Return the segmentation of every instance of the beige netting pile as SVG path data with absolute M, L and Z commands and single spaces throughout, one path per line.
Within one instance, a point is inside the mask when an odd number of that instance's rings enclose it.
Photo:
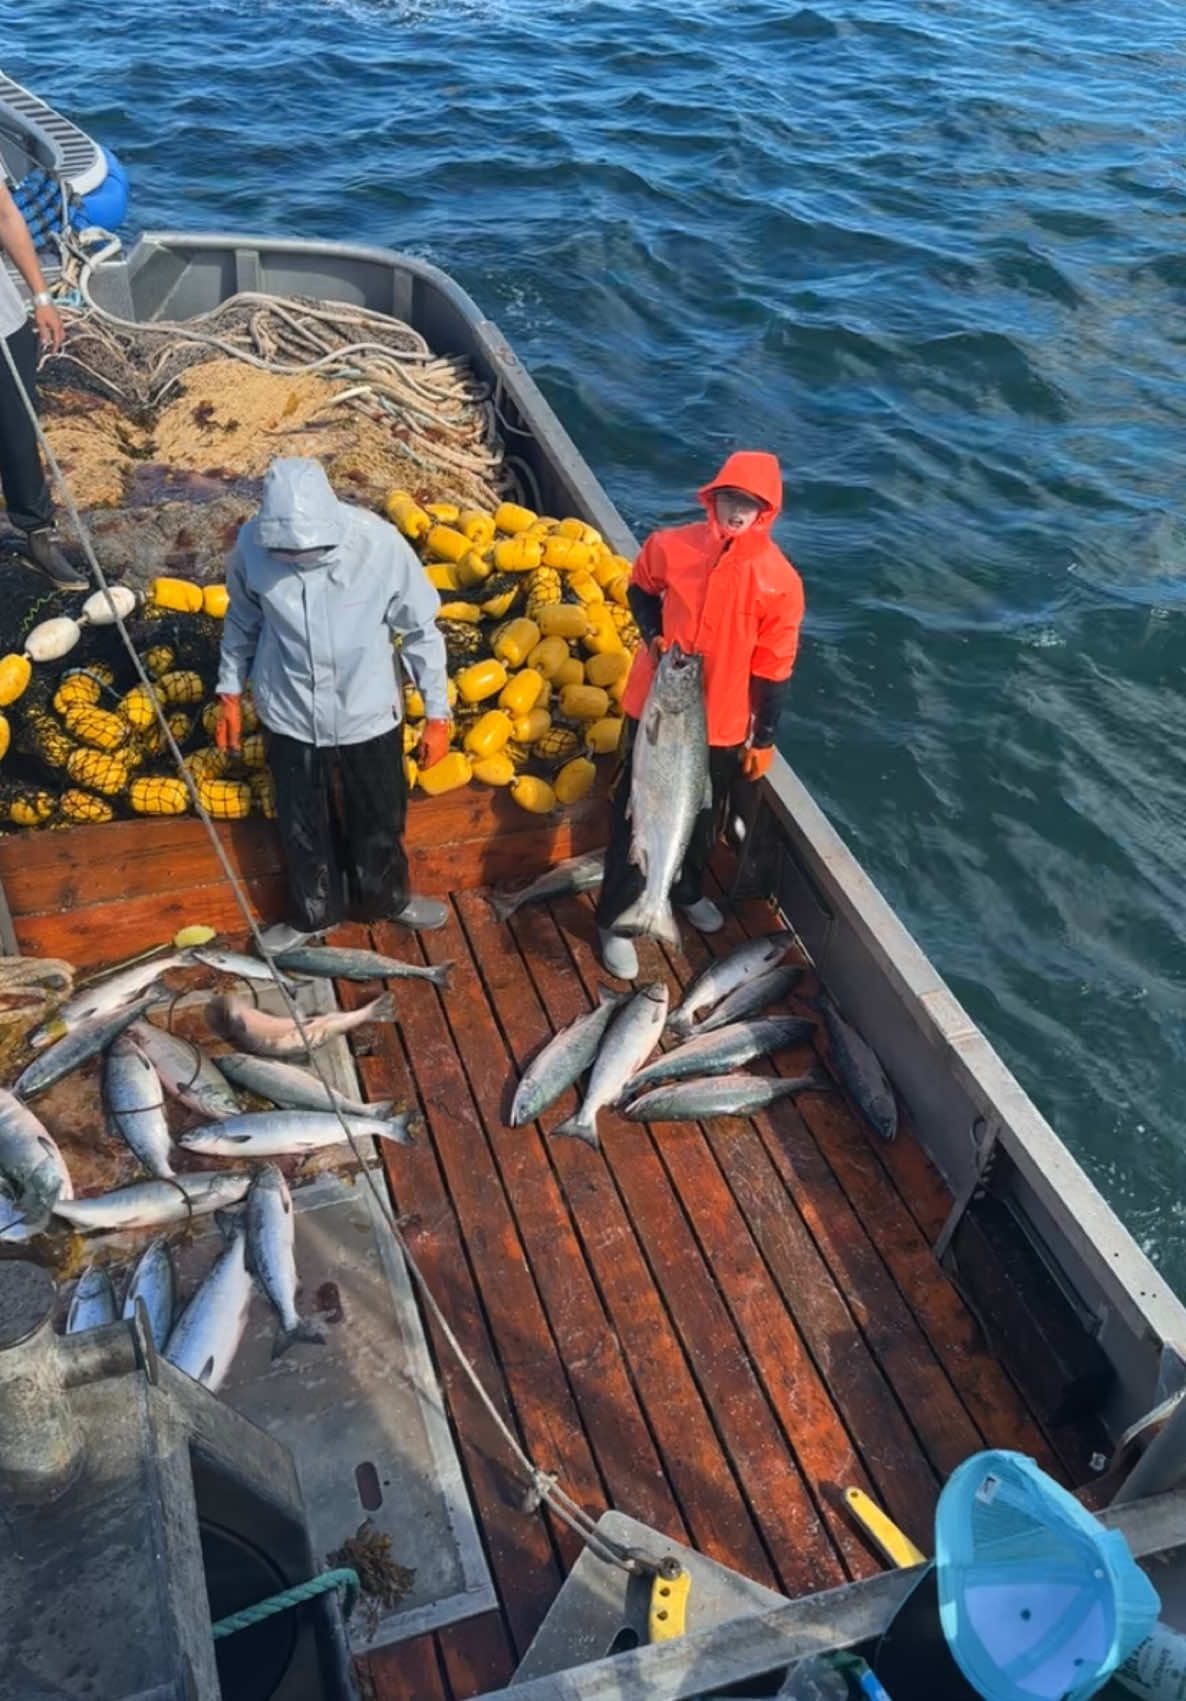
M 88 312 L 68 312 L 66 347 L 42 372 L 46 429 L 81 508 L 140 508 L 180 491 L 188 501 L 257 482 L 274 456 L 316 454 L 343 495 L 376 504 L 396 485 L 488 509 L 518 489 L 505 460 L 495 400 L 463 359 L 435 356 L 419 334 L 400 322 L 365 309 L 241 295 L 182 327 L 126 328 Z

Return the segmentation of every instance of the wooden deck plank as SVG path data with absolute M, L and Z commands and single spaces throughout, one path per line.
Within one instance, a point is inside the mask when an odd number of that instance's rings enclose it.
M 464 1701 L 483 1692 L 504 1687 L 511 1677 L 517 1662 L 507 1627 L 501 1612 L 490 1612 L 449 1625 L 437 1633 L 438 1647 L 448 1682 L 451 1701 Z M 383 1695 L 378 1701 L 388 1701 Z
M 511 1130 L 501 1118 L 516 1059 L 508 1052 L 502 1031 L 519 1036 L 521 1058 L 551 1032 L 528 981 L 516 948 L 481 898 L 460 896 L 455 901 L 462 921 L 422 940 L 431 961 L 467 958 L 482 969 L 455 976 L 454 988 L 442 996 L 452 1029 L 475 1098 L 594 1454 L 614 1504 L 682 1541 L 688 1535 L 631 1384 L 619 1343 L 608 1320 L 538 1131 L 532 1126 Z
M 770 1587 L 778 1583 L 744 1494 L 650 1270 L 640 1242 L 604 1161 L 581 1143 L 563 1138 L 549 1141 L 549 1153 L 578 1228 L 594 1276 L 620 1341 L 641 1403 L 695 1545 L 712 1558 Z M 522 911 L 510 925 L 524 955 L 526 987 L 534 984 L 555 1028 L 565 1025 L 590 1006 L 552 914 L 539 908 Z M 545 1115 L 542 1126 L 552 1128 L 576 1105 L 570 1090 Z
M 50 914 L 13 917 L 17 938 L 23 954 L 65 958 L 79 971 L 97 969 L 111 962 L 115 952 L 120 960 L 167 943 L 180 928 L 196 922 L 211 926 L 219 933 L 240 936 L 243 931 L 242 913 L 228 884 L 221 880 L 201 886 L 179 886 L 167 892 L 115 900 Z M 284 901 L 284 877 L 277 874 L 247 881 L 246 891 L 258 921 L 265 923 L 280 919 Z
M 113 901 L 133 893 L 144 897 L 217 882 L 224 878 L 204 825 L 191 817 L 126 820 L 50 833 L 0 833 L 0 879 L 15 915 L 39 915 Z M 431 799 L 414 792 L 409 802 L 404 841 L 411 861 L 440 893 L 493 880 L 514 878 L 524 870 L 603 843 L 608 765 L 603 764 L 592 792 L 553 819 L 528 816 L 502 790 L 474 785 Z M 244 822 L 216 823 L 216 832 L 239 877 L 252 880 L 281 872 L 283 860 L 275 824 L 254 816 Z M 456 847 L 456 858 L 440 857 L 444 845 Z
M 793 1103 L 781 1101 L 754 1119 L 771 1161 L 814 1250 L 839 1293 L 941 1480 L 985 1442 L 951 1379 L 882 1260 L 866 1226 L 852 1206 Z M 690 973 L 699 973 L 713 957 L 731 950 L 746 937 L 732 917 L 720 934 L 707 939 L 684 929 L 684 957 Z M 815 1052 L 807 1045 L 782 1060 L 783 1073 L 795 1075 L 815 1061 Z M 771 1233 L 791 1234 L 792 1215 L 774 1214 Z M 792 1272 L 810 1268 L 808 1251 L 796 1243 Z M 840 1368 L 854 1377 L 858 1368 L 848 1354 L 840 1354 Z M 836 1336 L 821 1318 L 816 1333 L 828 1342 Z M 802 1280 L 802 1292 L 818 1294 L 821 1282 Z M 763 906 L 761 918 L 769 929 L 775 920 Z M 737 1189 L 747 1184 L 739 1175 Z
M 367 1656 L 366 1667 L 375 1701 L 451 1701 L 441 1669 L 436 1639 L 431 1633 L 379 1649 Z
M 605 1488 L 593 1456 L 466 1077 L 436 990 L 424 981 L 401 982 L 397 994 L 400 1024 L 434 1146 L 437 1152 L 531 1457 L 539 1468 L 558 1474 L 569 1494 L 596 1518 L 605 1508 Z M 461 953 L 454 964 L 454 984 L 459 993 L 467 979 L 480 996 L 482 991 L 468 953 Z M 391 924 L 377 924 L 371 932 L 380 951 L 398 945 L 402 931 Z M 558 1546 L 570 1565 L 580 1548 L 576 1538 L 562 1524 L 555 1531 Z
M 886 1266 L 955 1385 L 987 1446 L 1015 1448 L 1030 1454 L 1046 1469 L 1061 1475 L 1060 1465 L 1049 1443 L 1005 1369 L 986 1346 L 978 1325 L 933 1255 L 931 1245 L 901 1197 L 873 1144 L 875 1139 L 841 1095 L 806 1095 L 796 1109 L 861 1221 L 878 1229 L 877 1245 Z M 768 931 L 776 924 L 767 905 L 744 906 L 741 916 L 751 931 Z M 917 1144 L 907 1129 L 902 1140 Z
M 799 1244 L 790 1249 L 776 1237 L 788 1233 L 796 1212 L 770 1165 L 759 1135 L 749 1119 L 719 1119 L 701 1124 L 650 1124 L 649 1132 L 720 1289 L 835 1542 L 855 1575 L 878 1569 L 841 1506 L 840 1491 L 849 1485 L 875 1491 L 909 1529 L 926 1527 L 937 1492 L 936 1483 L 901 1412 L 868 1357 L 856 1329 L 817 1254 L 805 1268 L 794 1256 L 809 1257 L 815 1252 L 800 1222 Z M 838 1356 L 856 1373 L 846 1378 L 847 1399 L 837 1400 L 804 1340 L 800 1311 L 825 1306 L 814 1333 L 824 1352 L 833 1338 Z M 785 1290 L 743 1216 L 734 1181 L 766 1193 L 771 1246 L 786 1281 Z M 648 941 L 639 943 L 641 978 L 666 978 L 674 1000 L 691 975 L 686 963 Z M 862 1431 L 867 1458 L 853 1438 Z
M 85 907 L 134 895 L 148 896 L 190 885 L 205 885 L 224 878 L 203 826 L 195 820 L 147 818 L 95 826 L 80 826 L 51 834 L 11 834 L 0 836 L 0 878 L 15 914 L 46 914 L 67 907 Z M 275 825 L 259 818 L 217 825 L 217 834 L 234 868 L 246 879 L 277 873 L 283 864 Z
M 604 1113 L 599 1120 L 602 1151 L 625 1200 L 689 1358 L 707 1398 L 788 1594 L 837 1585 L 846 1575 L 831 1536 L 809 1492 L 754 1365 L 726 1307 L 712 1270 L 699 1248 L 675 1190 L 645 1128 Z M 567 899 L 555 907 L 589 996 L 602 975 L 591 944 L 592 917 L 587 905 Z M 848 1524 L 835 1537 L 842 1548 L 852 1536 Z M 855 1543 L 853 1563 L 862 1564 L 867 1556 Z
M 522 1486 L 512 1469 L 505 1445 L 432 1316 L 425 1311 L 426 1328 L 487 1557 L 517 1655 L 524 1651 L 560 1587 L 562 1575 L 544 1520 L 522 1513 Z M 383 1159 L 404 1238 L 468 1359 L 505 1422 L 521 1435 L 457 1218 L 431 1140 L 422 1138 L 415 1147 L 395 1147 L 383 1142 Z M 355 1057 L 367 1098 L 395 1097 L 404 1104 L 416 1104 L 417 1095 L 397 1032 L 388 1024 L 377 1024 L 369 1053 Z M 355 1008 L 365 1000 L 365 988 L 342 982 L 337 990 L 344 1008 Z

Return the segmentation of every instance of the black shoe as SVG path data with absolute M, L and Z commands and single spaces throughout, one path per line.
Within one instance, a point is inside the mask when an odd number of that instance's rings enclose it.
M 71 564 L 61 549 L 52 528 L 45 525 L 29 532 L 26 539 L 26 552 L 29 560 L 62 590 L 84 590 L 89 588 L 89 581 L 81 576 Z

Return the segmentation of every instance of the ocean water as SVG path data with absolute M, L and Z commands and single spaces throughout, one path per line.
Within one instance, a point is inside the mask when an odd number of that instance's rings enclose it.
M 1128 0 L 640 0 L 193 0 L 0 0 L 0 63 L 117 151 L 133 178 L 133 228 L 168 225 L 355 239 L 403 248 L 441 264 L 498 320 L 636 532 L 689 515 L 694 490 L 733 446 L 769 447 L 783 458 L 789 498 L 779 537 L 805 577 L 810 615 L 780 746 L 972 1013 L 1166 1275 L 1186 1293 L 1186 1145 L 1179 1100 L 1186 1060 L 1186 702 L 1186 521 L 1181 513 L 1186 351 L 1186 26 L 1179 4 Z

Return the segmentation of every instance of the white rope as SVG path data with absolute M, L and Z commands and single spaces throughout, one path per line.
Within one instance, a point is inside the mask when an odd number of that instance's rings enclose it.
M 232 891 L 259 956 L 266 963 L 305 1047 L 315 1072 L 327 1096 L 327 1105 L 336 1115 L 378 1209 L 405 1258 L 431 1314 L 473 1388 L 529 1481 L 525 1511 L 544 1503 L 596 1553 L 630 1572 L 657 1571 L 662 1564 L 605 1537 L 589 1514 L 530 1458 L 498 1409 L 466 1355 L 404 1239 L 390 1203 L 375 1183 L 371 1168 L 333 1094 L 332 1087 L 306 1029 L 304 1019 L 257 926 L 245 892 L 187 767 L 152 683 L 111 594 L 110 585 L 97 558 L 89 532 L 73 500 L 69 487 L 18 371 L 6 339 L 0 338 L 7 366 L 77 534 L 96 586 L 103 592 L 121 640 L 143 688 L 147 691 L 165 742 Z

